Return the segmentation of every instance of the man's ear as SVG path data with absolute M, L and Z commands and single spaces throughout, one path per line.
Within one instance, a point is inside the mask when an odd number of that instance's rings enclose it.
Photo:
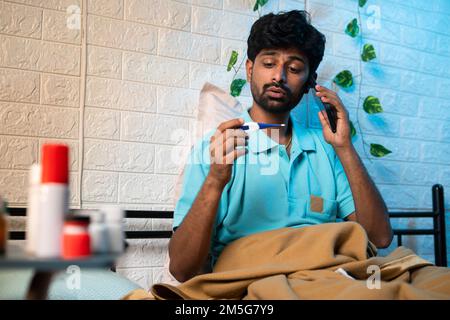
M 251 82 L 253 67 L 253 62 L 249 59 L 247 59 L 246 62 L 246 68 L 247 82 Z
M 317 73 L 315 72 L 313 72 L 308 78 L 308 79 L 304 87 L 304 93 L 307 94 L 309 90 L 313 88 L 316 82 L 317 77 Z

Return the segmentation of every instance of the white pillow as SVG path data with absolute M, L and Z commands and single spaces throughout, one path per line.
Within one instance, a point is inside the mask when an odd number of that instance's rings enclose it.
M 199 103 L 196 111 L 195 135 L 191 135 L 190 148 L 192 150 L 193 145 L 207 133 L 212 130 L 218 127 L 220 123 L 240 116 L 244 110 L 240 102 L 234 97 L 220 88 L 206 81 L 199 95 Z M 178 175 L 174 190 L 174 205 L 176 205 L 180 195 L 182 188 L 184 168 L 187 157 L 181 163 L 182 170 Z

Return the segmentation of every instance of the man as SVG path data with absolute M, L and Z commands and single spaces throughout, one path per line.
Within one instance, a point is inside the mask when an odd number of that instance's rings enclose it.
M 194 148 L 184 174 L 183 189 L 174 214 L 174 234 L 169 244 L 170 272 L 178 281 L 183 282 L 198 274 L 210 253 L 213 265 L 224 247 L 232 241 L 254 233 L 286 227 L 299 227 L 343 220 L 356 221 L 364 227 L 370 240 L 378 247 L 387 247 L 393 238 L 385 203 L 365 169 L 351 142 L 348 113 L 336 93 L 322 86 L 316 86 L 317 95 L 322 101 L 333 105 L 337 113 L 337 130 L 335 134 L 330 129 L 326 113 L 318 113 L 323 130 L 300 127 L 290 116 L 290 112 L 308 91 L 316 76 L 316 70 L 323 56 L 326 38 L 311 25 L 307 12 L 294 10 L 286 13 L 265 15 L 253 24 L 248 41 L 248 58 L 246 62 L 247 79 L 250 84 L 254 101 L 250 109 L 242 114 L 241 118 L 221 123 L 215 132 L 208 134 Z M 278 129 L 264 129 L 248 135 L 240 126 L 249 121 L 286 125 Z M 276 169 L 263 173 L 267 163 L 277 163 Z

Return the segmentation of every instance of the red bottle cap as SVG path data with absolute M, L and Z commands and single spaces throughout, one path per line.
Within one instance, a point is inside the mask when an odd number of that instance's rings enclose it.
M 59 183 L 68 184 L 68 175 L 69 149 L 67 145 L 57 144 L 44 144 L 42 150 L 42 176 L 41 183 Z

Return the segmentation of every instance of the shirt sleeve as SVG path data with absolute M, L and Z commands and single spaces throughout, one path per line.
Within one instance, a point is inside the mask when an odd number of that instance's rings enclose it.
M 173 225 L 173 231 L 180 225 L 190 209 L 205 180 L 209 170 L 209 164 L 204 160 L 209 160 L 209 139 L 207 143 L 203 140 L 193 146 L 191 150 L 184 168 L 183 179 L 180 196 L 175 207 Z
M 353 197 L 349 183 L 343 167 L 337 155 L 335 155 L 335 175 L 337 195 L 338 207 L 337 218 L 343 219 L 345 218 L 355 211 L 355 207 Z

